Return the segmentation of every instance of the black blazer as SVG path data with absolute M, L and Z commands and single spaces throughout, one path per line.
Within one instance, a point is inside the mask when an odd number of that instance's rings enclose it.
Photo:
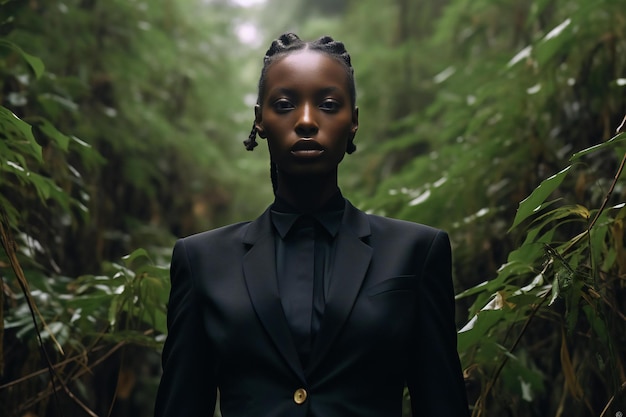
M 336 253 L 324 315 L 306 370 L 301 366 L 280 301 L 277 284 L 273 236 L 269 210 L 252 222 L 239 223 L 180 239 L 174 247 L 171 269 L 172 286 L 168 310 L 168 336 L 162 353 L 163 374 L 156 401 L 156 417 L 212 416 L 219 386 L 222 417 L 400 417 L 403 387 L 409 386 L 414 417 L 464 417 L 468 415 L 464 386 L 456 348 L 450 245 L 446 233 L 427 226 L 366 214 L 347 203 L 336 245 Z

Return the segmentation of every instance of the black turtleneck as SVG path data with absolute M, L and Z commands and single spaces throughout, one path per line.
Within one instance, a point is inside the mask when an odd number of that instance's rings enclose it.
M 302 364 L 306 367 L 314 340 L 319 328 L 324 311 L 325 301 L 330 279 L 336 236 L 340 228 L 345 206 L 345 200 L 339 190 L 329 201 L 316 211 L 310 212 L 299 211 L 277 195 L 271 209 L 271 218 L 275 231 L 276 260 L 278 285 L 282 305 L 299 353 Z

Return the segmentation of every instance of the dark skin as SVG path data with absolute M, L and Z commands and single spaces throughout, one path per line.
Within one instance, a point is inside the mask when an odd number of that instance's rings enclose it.
M 277 195 L 304 212 L 313 211 L 328 201 L 338 190 L 337 177 L 339 164 L 343 159 L 349 142 L 353 140 L 358 128 L 358 110 L 351 101 L 348 86 L 348 77 L 345 67 L 339 62 L 323 53 L 317 51 L 303 50 L 288 54 L 270 66 L 266 74 L 265 93 L 255 108 L 255 126 L 260 137 L 267 139 L 271 158 L 278 170 Z

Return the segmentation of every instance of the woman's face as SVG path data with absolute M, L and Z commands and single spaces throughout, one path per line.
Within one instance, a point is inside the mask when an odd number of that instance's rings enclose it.
M 344 157 L 348 141 L 353 139 L 358 126 L 358 110 L 352 106 L 348 88 L 348 77 L 345 67 L 339 62 L 321 52 L 306 50 L 291 53 L 270 65 L 266 73 L 264 95 L 261 102 L 255 109 L 255 125 L 260 136 L 267 139 L 271 158 L 281 173 L 292 175 L 322 175 L 336 172 L 338 165 Z

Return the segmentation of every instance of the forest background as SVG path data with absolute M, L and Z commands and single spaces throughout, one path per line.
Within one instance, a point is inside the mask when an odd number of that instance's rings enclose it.
M 261 58 L 271 39 L 290 29 L 308 40 L 328 33 L 346 43 L 355 67 L 361 119 L 357 152 L 344 160 L 340 174 L 343 193 L 358 206 L 372 212 L 424 223 L 449 230 L 453 244 L 459 344 L 473 416 L 622 416 L 626 411 L 626 256 L 624 231 L 626 188 L 622 177 L 626 142 L 619 125 L 626 111 L 626 6 L 619 0 L 317 0 L 62 0 L 0 0 L 0 261 L 0 416 L 150 416 L 160 371 L 159 354 L 164 339 L 169 255 L 175 238 L 236 221 L 254 218 L 272 201 L 267 150 L 262 145 L 250 154 L 242 145 L 250 130 Z

